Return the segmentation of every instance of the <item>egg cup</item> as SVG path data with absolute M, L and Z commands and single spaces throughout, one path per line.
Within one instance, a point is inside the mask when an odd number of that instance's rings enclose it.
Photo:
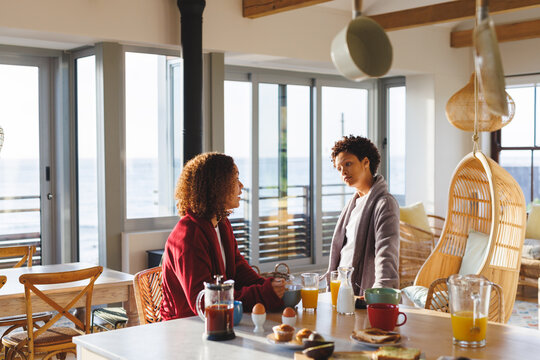
M 287 317 L 283 315 L 282 316 L 282 323 L 294 327 L 296 324 L 297 318 L 296 314 L 294 317 Z
M 257 333 L 264 332 L 264 325 L 266 318 L 266 313 L 260 314 L 256 314 L 252 313 L 251 315 L 253 323 L 254 323 L 255 327 L 253 331 L 253 332 Z

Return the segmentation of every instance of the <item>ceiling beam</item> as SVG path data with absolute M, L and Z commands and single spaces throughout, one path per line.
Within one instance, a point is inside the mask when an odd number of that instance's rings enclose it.
M 380 25 L 388 31 L 404 29 L 447 22 L 456 21 L 473 18 L 475 14 L 475 0 L 457 0 L 453 1 L 426 6 L 399 11 L 370 16 L 373 20 L 377 21 Z M 489 0 L 489 10 L 490 14 L 497 14 L 531 8 L 540 7 L 540 0 Z
M 524 22 L 500 25 L 496 26 L 496 30 L 498 42 L 504 42 L 536 38 L 540 37 L 540 20 L 533 20 Z M 473 30 L 465 30 L 463 31 L 455 31 L 451 33 L 451 47 L 457 48 L 473 46 Z
M 273 14 L 286 11 L 300 8 L 330 1 L 332 0 L 243 0 L 243 17 L 252 18 L 256 18 Z

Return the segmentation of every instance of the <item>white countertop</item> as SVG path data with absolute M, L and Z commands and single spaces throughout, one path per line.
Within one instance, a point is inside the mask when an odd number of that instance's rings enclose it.
M 277 323 L 267 319 L 264 326 L 264 335 L 253 333 L 253 324 L 249 313 L 245 313 L 239 325 L 235 327 L 236 338 L 228 341 L 208 341 L 203 338 L 204 322 L 198 317 L 193 317 L 93 334 L 76 337 L 72 340 L 78 345 L 107 359 L 121 360 L 148 359 L 206 359 L 210 360 L 219 359 L 247 359 L 251 360 L 290 359 L 294 358 L 294 352 L 300 350 L 287 348 L 268 343 L 266 337 Z M 335 347 L 341 351 L 353 351 L 353 346 L 349 341 L 338 340 Z M 325 334 L 321 334 L 329 340 L 334 340 Z

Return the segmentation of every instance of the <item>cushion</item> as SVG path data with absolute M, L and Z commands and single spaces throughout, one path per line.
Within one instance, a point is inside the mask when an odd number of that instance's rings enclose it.
M 526 229 L 526 238 L 531 239 L 540 239 L 540 205 L 536 204 L 533 204 L 530 212 L 528 218 Z
M 540 258 L 540 239 L 525 239 L 524 242 L 522 253 L 522 257 L 529 259 L 539 260 Z
M 422 202 L 418 202 L 408 206 L 400 207 L 400 220 L 404 222 L 414 226 L 431 233 L 431 230 L 427 216 Z
M 469 233 L 465 250 L 461 265 L 459 272 L 460 275 L 476 274 L 480 271 L 488 246 L 489 239 L 489 235 L 479 232 L 471 230 Z
M 428 291 L 429 290 L 427 287 L 419 286 L 409 286 L 401 289 L 402 293 L 407 299 L 413 303 L 415 307 L 421 308 L 425 307 Z

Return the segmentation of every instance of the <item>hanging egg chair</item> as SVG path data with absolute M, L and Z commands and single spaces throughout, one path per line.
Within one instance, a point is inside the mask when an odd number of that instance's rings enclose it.
M 459 273 L 469 233 L 472 230 L 489 235 L 489 241 L 481 264 L 477 273 L 500 285 L 503 289 L 504 322 L 507 322 L 512 313 L 518 282 L 522 248 L 525 236 L 526 218 L 526 207 L 523 192 L 514 178 L 496 162 L 478 151 L 469 154 L 460 162 L 455 170 L 450 184 L 447 216 L 440 239 L 435 248 L 418 273 L 414 284 L 429 287 L 434 280 Z

